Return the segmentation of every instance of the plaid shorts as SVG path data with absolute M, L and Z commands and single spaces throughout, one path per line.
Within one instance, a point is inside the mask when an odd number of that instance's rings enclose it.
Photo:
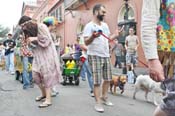
M 100 85 L 102 80 L 102 77 L 104 81 L 111 81 L 112 77 L 111 63 L 110 58 L 106 58 L 95 56 L 93 56 L 89 55 L 88 57 L 88 61 L 92 72 L 94 83 L 94 85 Z

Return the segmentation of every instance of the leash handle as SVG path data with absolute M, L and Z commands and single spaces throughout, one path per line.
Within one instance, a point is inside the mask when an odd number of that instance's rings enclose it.
M 109 40 L 109 42 L 113 42 L 114 44 L 114 40 L 112 40 L 103 33 L 102 30 L 98 30 L 98 33 L 101 35 L 105 38 Z

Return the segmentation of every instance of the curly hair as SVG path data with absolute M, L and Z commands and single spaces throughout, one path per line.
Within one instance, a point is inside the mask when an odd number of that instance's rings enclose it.
M 25 38 L 30 37 L 36 37 L 38 34 L 38 26 L 36 22 L 32 21 L 30 21 L 26 22 L 23 26 L 22 24 L 22 29 L 24 33 L 25 37 Z

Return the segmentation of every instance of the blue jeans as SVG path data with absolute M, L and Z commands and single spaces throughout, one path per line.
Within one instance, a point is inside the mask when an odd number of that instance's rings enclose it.
M 87 73 L 87 75 L 89 86 L 91 91 L 93 91 L 93 87 L 94 89 L 93 84 L 93 79 L 92 75 L 88 62 L 88 60 L 84 60 L 86 61 L 84 62 L 81 70 L 80 75 L 83 79 L 84 78 L 87 76 L 85 74 Z
M 119 68 L 122 66 L 121 61 L 121 56 L 115 56 L 116 58 L 114 67 L 117 67 L 118 64 Z
M 14 70 L 14 53 L 11 53 L 5 56 L 5 57 L 6 71 L 13 72 L 14 72 L 15 68 Z
M 27 87 L 30 86 L 32 79 L 32 71 L 28 71 L 28 66 L 29 62 L 31 65 L 32 63 L 33 58 L 31 57 L 22 57 L 23 69 L 23 87 Z

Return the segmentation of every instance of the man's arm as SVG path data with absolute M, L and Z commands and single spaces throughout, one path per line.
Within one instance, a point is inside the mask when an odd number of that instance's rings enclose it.
M 88 45 L 92 43 L 94 39 L 100 36 L 101 35 L 97 32 L 93 32 L 91 36 L 89 37 L 84 37 L 85 41 L 85 44 Z
M 116 39 L 123 30 L 124 29 L 124 25 L 122 28 L 118 29 L 115 30 L 114 34 L 111 35 L 110 38 L 112 40 Z
M 136 45 L 135 50 L 137 50 L 139 46 L 139 40 L 137 35 L 136 41 Z
M 148 61 L 148 65 L 150 73 L 151 78 L 156 81 L 163 81 L 165 79 L 163 71 L 163 68 L 158 58 L 157 47 L 157 40 L 156 31 L 157 23 L 159 18 L 160 12 L 159 13 L 160 5 L 160 0 L 144 0 L 143 3 L 142 10 L 142 14 L 141 31 L 141 37 L 142 45 L 146 58 Z
M 146 59 L 158 59 L 157 46 L 157 38 L 156 33 L 157 23 L 159 19 L 160 13 L 160 0 L 144 0 L 143 3 L 142 13 L 141 28 L 141 39 L 142 45 L 145 55 Z
M 127 51 L 128 45 L 128 41 L 126 36 L 125 44 L 125 48 Z

